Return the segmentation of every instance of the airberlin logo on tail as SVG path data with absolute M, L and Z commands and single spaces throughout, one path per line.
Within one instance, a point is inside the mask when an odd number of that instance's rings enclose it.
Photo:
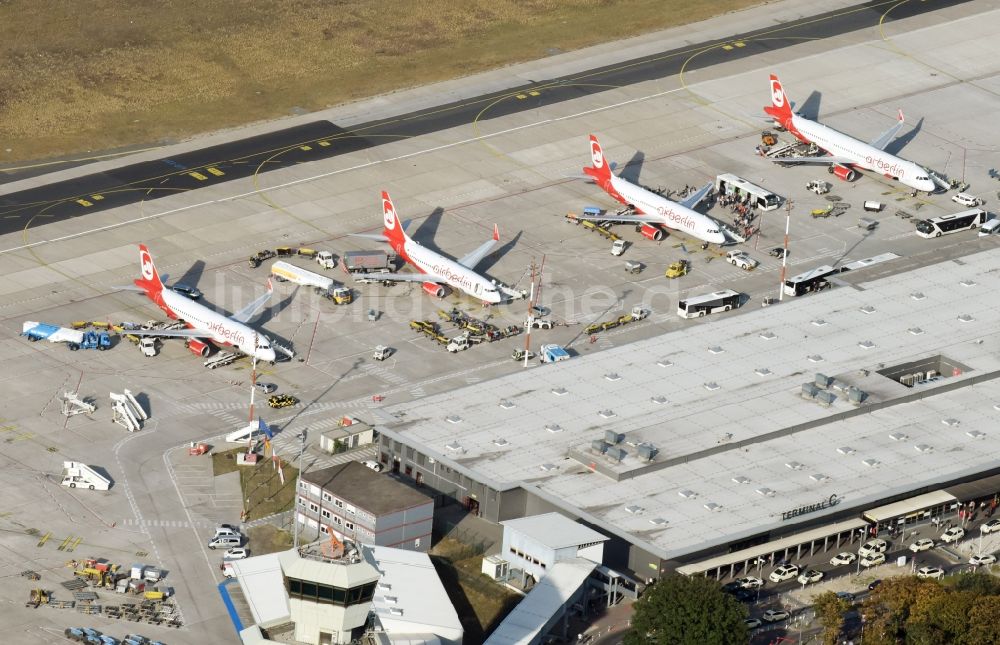
M 784 106 L 785 100 L 782 88 L 779 81 L 775 78 L 770 79 L 773 106 L 780 107 Z
M 599 144 L 596 140 L 591 140 L 591 145 L 592 163 L 595 168 L 602 168 L 604 165 L 603 153 Z
M 141 249 L 140 254 L 141 272 L 144 279 L 148 281 L 152 280 L 154 276 L 154 270 L 152 258 L 145 249 Z
M 387 198 L 383 199 L 384 222 L 386 229 L 393 230 L 395 227 L 396 214 L 392 202 Z

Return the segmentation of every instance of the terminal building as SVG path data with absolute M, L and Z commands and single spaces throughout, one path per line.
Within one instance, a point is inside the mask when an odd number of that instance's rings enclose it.
M 872 262 L 852 263 L 859 268 L 830 279 L 836 288 L 792 298 L 769 308 L 713 316 L 677 331 L 557 364 L 540 366 L 463 389 L 389 408 L 379 431 L 378 459 L 392 471 L 462 502 L 470 511 L 497 523 L 556 511 L 612 538 L 603 544 L 603 564 L 648 582 L 670 571 L 724 577 L 792 554 L 836 549 L 902 526 L 956 517 L 961 509 L 994 499 L 1000 487 L 1000 430 L 1000 337 L 995 332 L 1000 322 L 1000 251 L 988 251 L 866 282 Z

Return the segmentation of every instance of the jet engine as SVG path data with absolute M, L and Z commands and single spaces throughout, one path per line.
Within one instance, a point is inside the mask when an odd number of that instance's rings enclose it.
M 208 343 L 200 341 L 196 339 L 188 339 L 185 346 L 194 354 L 203 357 L 207 357 L 211 351 L 211 347 Z
M 644 223 L 639 227 L 639 231 L 643 237 L 655 241 L 661 241 L 666 235 L 666 233 L 662 227 L 658 225 Z
M 445 298 L 445 288 L 440 284 L 432 282 L 422 282 L 422 289 L 428 294 L 438 298 Z
M 851 168 L 837 163 L 830 166 L 829 171 L 830 172 L 840 179 L 847 182 L 852 182 L 858 178 L 858 172 Z

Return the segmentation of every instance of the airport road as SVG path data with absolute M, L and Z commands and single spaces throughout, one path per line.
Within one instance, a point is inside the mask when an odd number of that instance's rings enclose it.
M 444 130 L 499 119 L 519 113 L 541 111 L 555 105 L 642 82 L 664 80 L 681 72 L 692 74 L 706 68 L 752 56 L 773 55 L 805 41 L 832 38 L 874 26 L 889 28 L 895 22 L 964 3 L 968 0 L 899 3 L 894 0 L 873 0 L 859 5 L 841 8 L 694 44 L 687 41 L 683 46 L 579 73 L 521 84 L 519 79 L 499 91 L 380 120 L 346 126 L 327 120 L 319 120 L 264 134 L 119 167 L 0 196 L 0 234 L 30 228 L 197 189 L 315 161 L 365 151 L 399 139 L 417 137 Z M 19 179 L 17 171 L 6 173 L 7 181 Z
M 586 132 L 598 132 L 609 156 L 629 164 L 643 183 L 673 188 L 701 184 L 723 170 L 735 173 L 793 199 L 789 275 L 817 266 L 894 252 L 901 258 L 842 276 L 844 289 L 884 274 L 961 256 L 996 244 L 1000 238 L 961 233 L 930 241 L 914 236 L 912 218 L 958 211 L 947 195 L 912 198 L 878 177 L 834 185 L 834 193 L 852 206 L 841 218 L 813 219 L 809 213 L 827 202 L 804 189 L 809 179 L 829 177 L 823 171 L 778 167 L 752 154 L 760 132 L 737 113 L 758 108 L 766 98 L 766 74 L 777 61 L 765 53 L 701 71 L 674 84 L 652 81 L 493 119 L 478 125 L 488 144 L 461 127 L 167 197 L 145 206 L 150 219 L 128 225 L 136 207 L 110 209 L 38 229 L 47 238 L 78 236 L 0 255 L 0 349 L 4 451 L 0 455 L 0 481 L 10 493 L 0 522 L 3 538 L 0 560 L 13 572 L 36 567 L 53 586 L 72 575 L 62 564 L 78 555 L 154 563 L 171 571 L 167 579 L 191 628 L 170 633 L 169 643 L 235 640 L 214 587 L 218 572 L 203 548 L 212 527 L 234 508 L 225 482 L 211 481 L 174 448 L 231 431 L 247 417 L 249 370 L 244 362 L 210 372 L 177 342 L 168 342 L 156 358 L 145 358 L 126 341 L 107 352 L 74 351 L 17 337 L 24 319 L 66 324 L 76 320 L 144 321 L 160 314 L 139 295 L 112 290 L 138 276 L 137 240 L 148 242 L 162 274 L 193 276 L 207 302 L 233 312 L 263 289 L 266 268 L 249 269 L 245 258 L 258 248 L 315 241 L 337 253 L 369 247 L 344 235 L 378 225 L 378 190 L 390 188 L 401 216 L 415 218 L 415 238 L 457 256 L 477 246 L 498 221 L 505 246 L 486 262 L 489 275 L 526 288 L 529 263 L 545 261 L 540 301 L 562 325 L 532 334 L 531 343 L 560 342 L 581 355 L 712 320 L 683 321 L 674 314 L 678 297 L 729 287 L 749 294 L 748 310 L 776 291 L 781 265 L 765 252 L 784 238 L 784 212 L 764 213 L 759 236 L 742 245 L 762 266 L 748 274 L 722 262 L 719 252 L 673 235 L 657 245 L 624 226 L 615 229 L 633 244 L 620 259 L 610 255 L 610 242 L 565 222 L 563 215 L 587 204 L 613 206 L 593 185 L 564 180 L 587 161 Z M 864 138 L 883 132 L 899 105 L 926 118 L 904 154 L 966 179 L 986 198 L 995 189 L 986 175 L 1000 142 L 990 125 L 1000 116 L 1000 45 L 988 36 L 999 10 L 969 18 L 963 5 L 949 8 L 955 20 L 928 21 L 926 14 L 892 24 L 895 30 L 806 43 L 780 51 L 782 79 L 793 97 L 808 95 L 816 77 L 824 78 L 823 112 L 833 126 Z M 296 360 L 262 368 L 262 377 L 301 399 L 300 406 L 262 414 L 281 430 L 277 443 L 291 452 L 293 436 L 307 426 L 314 441 L 344 413 L 377 422 L 377 394 L 389 405 L 522 370 L 508 358 L 523 336 L 452 355 L 409 329 L 410 319 L 437 319 L 437 309 L 454 307 L 503 324 L 520 324 L 526 311 L 523 301 L 487 310 L 456 295 L 437 302 L 411 286 L 358 285 L 356 303 L 341 307 L 283 283 L 260 324 L 268 333 L 295 346 Z M 12 606 L 0 622 L 25 635 L 21 642 L 51 642 L 75 613 L 31 612 L 21 607 L 30 583 L 18 579 L 0 588 L 0 598 Z M 106 468 L 117 484 L 106 494 L 67 490 L 53 483 L 65 458 Z M 111 422 L 107 394 L 128 388 L 145 399 L 152 415 L 145 429 L 132 436 Z M 642 303 L 654 311 L 650 319 L 589 338 L 582 326 L 616 314 Z M 66 389 L 97 400 L 97 413 L 64 419 L 57 398 Z M 866 199 L 888 204 L 872 233 L 857 229 L 859 210 Z M 666 263 L 681 257 L 692 260 L 692 273 L 672 282 L 662 278 Z M 383 364 L 369 358 L 376 344 L 390 344 L 399 352 Z M 625 273 L 623 263 L 631 258 L 648 265 L 638 276 Z M 0 235 L 0 249 L 25 243 L 23 235 Z M 80 539 L 72 553 L 56 548 L 67 538 Z M 779 304 L 765 322 L 778 329 L 781 323 Z M 384 312 L 377 322 L 367 321 L 368 308 Z M 729 213 L 715 206 L 710 213 L 722 219 Z M 372 166 L 368 153 L 388 161 Z

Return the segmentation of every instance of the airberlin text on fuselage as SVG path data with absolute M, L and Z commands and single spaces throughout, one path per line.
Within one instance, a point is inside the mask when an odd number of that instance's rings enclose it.
M 904 172 L 898 163 L 891 163 L 880 158 L 875 158 L 871 156 L 866 156 L 864 159 L 866 163 L 870 165 L 874 169 L 887 175 L 891 175 L 898 178 L 902 178 L 904 176 Z
M 242 346 L 245 341 L 244 335 L 238 332 L 240 331 L 227 328 L 222 322 L 208 322 L 208 328 L 219 337 L 223 338 L 227 343 L 238 346 Z
M 446 265 L 433 265 L 431 268 L 431 273 L 445 278 L 451 286 L 456 286 L 470 290 L 473 286 L 473 282 L 469 277 L 459 273 L 453 272 L 451 268 Z
M 675 228 L 693 229 L 695 226 L 695 222 L 686 214 L 677 212 L 664 206 L 659 206 L 654 210 L 661 216 L 673 224 Z

